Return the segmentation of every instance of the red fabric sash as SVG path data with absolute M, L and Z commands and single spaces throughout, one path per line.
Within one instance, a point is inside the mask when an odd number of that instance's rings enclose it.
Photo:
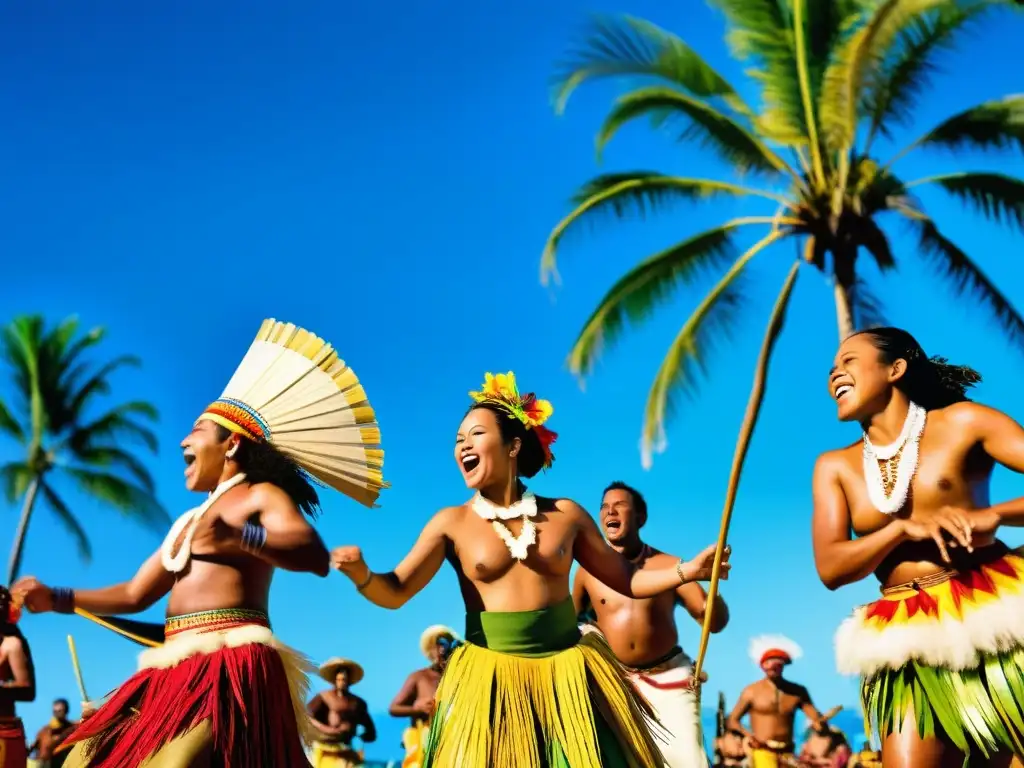
M 27 761 L 26 737 L 22 721 L 18 718 L 6 718 L 0 718 L 0 768 L 25 768 Z

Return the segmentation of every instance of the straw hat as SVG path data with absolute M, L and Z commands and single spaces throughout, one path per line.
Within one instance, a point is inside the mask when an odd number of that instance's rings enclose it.
M 443 625 L 433 625 L 425 630 L 422 634 L 420 640 L 420 647 L 423 654 L 429 659 L 431 650 L 435 647 L 439 638 L 447 636 L 454 640 L 459 638 L 453 629 Z
M 349 678 L 349 684 L 353 685 L 359 682 L 363 678 L 364 674 L 363 668 L 357 663 L 351 660 L 339 657 L 333 657 L 319 666 L 319 674 L 321 678 L 330 683 L 334 684 L 338 671 L 344 668 L 348 668 Z

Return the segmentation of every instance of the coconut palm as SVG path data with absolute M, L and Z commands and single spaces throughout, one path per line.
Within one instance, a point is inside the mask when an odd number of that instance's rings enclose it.
M 99 397 L 110 393 L 110 376 L 121 367 L 138 365 L 137 357 L 121 356 L 97 367 L 83 357 L 105 337 L 102 327 L 80 334 L 78 320 L 71 317 L 48 331 L 40 316 L 20 316 L 0 331 L 0 353 L 10 366 L 16 409 L 0 398 L 0 431 L 21 445 L 22 459 L 0 465 L 0 480 L 9 501 L 22 507 L 10 558 L 7 584 L 13 583 L 18 575 L 29 524 L 37 504 L 43 502 L 74 540 L 84 561 L 91 559 L 91 545 L 83 523 L 63 497 L 61 487 L 69 485 L 151 528 L 164 528 L 170 519 L 155 498 L 153 478 L 139 459 L 124 446 L 136 443 L 156 452 L 157 439 L 145 422 L 157 419 L 156 409 L 147 402 L 131 401 L 97 414 L 94 406 Z
M 831 278 L 840 338 L 868 321 L 878 308 L 858 259 L 869 258 L 883 275 L 897 265 L 887 227 L 901 219 L 913 229 L 920 254 L 960 292 L 972 294 L 1011 341 L 1024 341 L 1024 319 L 969 255 L 946 236 L 914 195 L 920 187 L 936 186 L 992 221 L 1024 229 L 1024 181 L 998 172 L 964 171 L 905 181 L 896 171 L 897 162 L 913 151 L 1024 150 L 1024 96 L 1010 96 L 971 107 L 922 133 L 901 151 L 882 157 L 877 142 L 912 124 L 915 106 L 929 84 L 937 57 L 968 24 L 1007 2 L 987 0 L 711 0 L 726 15 L 730 51 L 746 65 L 760 90 L 760 103 L 753 107 L 684 40 L 641 19 L 598 20 L 557 79 L 556 109 L 562 111 L 571 93 L 583 82 L 633 76 L 643 81 L 616 101 L 597 135 L 598 152 L 626 124 L 641 118 L 716 153 L 734 169 L 734 178 L 718 180 L 640 171 L 602 174 L 583 185 L 573 200 L 575 207 L 551 232 L 541 262 L 544 283 L 555 272 L 557 249 L 565 236 L 602 216 L 643 216 L 672 204 L 727 197 L 764 201 L 764 215 L 735 218 L 684 239 L 639 263 L 610 289 L 585 324 L 569 355 L 570 370 L 581 376 L 590 373 L 600 353 L 619 337 L 626 321 L 643 321 L 678 288 L 711 269 L 722 275 L 682 325 L 661 364 L 647 398 L 642 434 L 645 462 L 662 441 L 665 421 L 677 393 L 692 388 L 710 342 L 742 307 L 737 287 L 752 259 L 761 256 L 794 260 L 775 302 L 730 477 L 722 531 L 723 542 L 747 447 L 757 419 L 770 357 L 799 273 L 810 268 Z M 737 248 L 737 239 L 753 230 L 757 238 L 745 251 Z

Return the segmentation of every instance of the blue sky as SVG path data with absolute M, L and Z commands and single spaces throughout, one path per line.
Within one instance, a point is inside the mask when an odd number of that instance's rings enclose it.
M 563 361 L 589 311 L 623 269 L 655 250 L 750 208 L 727 203 L 681 210 L 644 224 L 610 225 L 563 247 L 561 289 L 542 289 L 537 280 L 540 251 L 575 187 L 601 170 L 651 168 L 713 177 L 724 169 L 710 156 L 638 127 L 623 131 L 596 165 L 592 138 L 615 90 L 604 86 L 577 93 L 562 119 L 552 114 L 546 86 L 553 68 L 591 11 L 629 12 L 680 32 L 753 99 L 741 65 L 726 58 L 721 17 L 700 3 L 611 0 L 375 4 L 224 2 L 66 4 L 50 1 L 7 5 L 0 34 L 2 176 L 0 322 L 26 311 L 108 326 L 107 354 L 138 353 L 146 366 L 117 378 L 117 398 L 148 397 L 161 408 L 161 453 L 152 460 L 161 500 L 175 515 L 199 501 L 184 490 L 176 445 L 204 404 L 218 395 L 265 315 L 301 324 L 332 340 L 363 379 L 382 424 L 391 489 L 374 512 L 329 495 L 319 529 L 328 544 L 360 543 L 372 567 L 386 571 L 402 557 L 434 510 L 468 497 L 450 452 L 460 415 L 484 372 L 514 369 L 525 386 L 554 401 L 558 462 L 534 490 L 572 497 L 594 511 L 605 483 L 620 478 L 643 489 L 651 505 L 648 540 L 679 555 L 689 555 L 715 539 L 736 431 L 741 420 L 760 333 L 793 251 L 778 248 L 760 260 L 749 281 L 751 301 L 739 331 L 717 347 L 699 399 L 683 404 L 669 431 L 669 450 L 645 473 L 637 449 L 643 402 L 663 352 L 701 293 L 687 290 L 611 351 L 582 392 Z M 811 468 L 818 452 L 858 438 L 855 428 L 838 424 L 823 383 L 837 341 L 831 291 L 820 274 L 805 272 L 799 284 L 733 519 L 734 575 L 725 588 L 733 622 L 711 643 L 709 703 L 720 688 L 732 704 L 740 688 L 758 676 L 745 651 L 752 634 L 786 632 L 806 649 L 791 675 L 808 684 L 820 708 L 856 702 L 856 682 L 834 674 L 831 634 L 852 606 L 876 594 L 870 582 L 828 593 L 815 577 L 809 541 Z M 281 574 L 274 580 L 272 618 L 281 637 L 318 660 L 335 654 L 358 658 L 368 673 L 356 690 L 382 712 L 408 672 L 420 665 L 417 636 L 429 623 L 463 624 L 455 579 L 447 567 L 422 594 L 397 613 L 364 603 L 345 578 Z M 904 268 L 878 288 L 892 321 L 914 330 L 928 351 L 977 366 L 986 377 L 978 397 L 1014 414 L 1022 350 L 1008 346 L 981 312 L 931 277 L 897 226 L 894 248 Z M 56 585 L 99 586 L 128 578 L 160 539 L 69 493 L 94 538 L 95 558 L 86 567 L 46 509 L 33 520 L 24 570 Z M 74 632 L 90 695 L 98 697 L 133 672 L 136 648 L 73 617 L 32 616 L 22 622 L 37 659 L 40 698 L 21 710 L 31 730 L 40 726 L 53 696 L 77 697 L 65 639 Z M 976 27 L 922 106 L 909 140 L 952 111 L 1020 89 L 1011 64 L 1017 39 L 1003 16 Z M 1024 284 L 1010 265 L 1021 240 L 928 193 L 923 203 L 1021 307 Z M 907 179 L 959 166 L 952 158 L 918 153 L 898 166 Z M 996 500 L 1024 492 L 1024 483 L 1001 470 L 993 481 Z M 1020 159 L 976 158 L 972 166 L 1024 172 Z M 0 531 L 0 547 L 8 547 L 18 510 L 11 508 Z M 698 628 L 683 618 L 683 643 L 695 650 Z M 2 443 L 0 461 L 13 457 L 13 445 Z

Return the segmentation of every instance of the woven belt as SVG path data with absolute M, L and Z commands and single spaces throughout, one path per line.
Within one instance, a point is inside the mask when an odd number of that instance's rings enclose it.
M 936 573 L 922 577 L 903 583 L 888 587 L 881 587 L 881 593 L 885 596 L 906 591 L 920 591 L 926 588 L 939 585 L 952 579 L 959 575 L 957 570 L 944 569 Z
M 269 618 L 265 612 L 256 610 L 231 608 L 233 609 L 218 609 L 181 615 L 167 618 L 165 624 L 165 635 L 168 639 L 177 634 L 193 631 L 202 632 L 212 632 L 230 629 L 237 626 L 250 625 L 256 624 L 270 628 Z

